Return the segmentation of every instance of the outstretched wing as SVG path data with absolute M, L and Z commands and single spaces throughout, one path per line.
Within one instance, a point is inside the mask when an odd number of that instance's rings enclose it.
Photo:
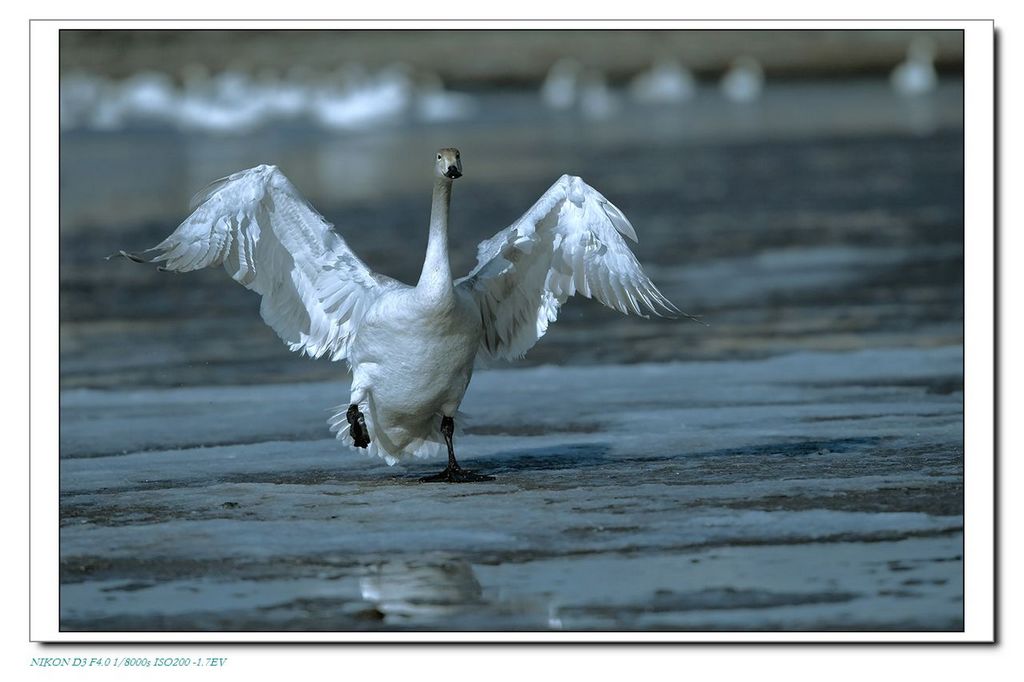
M 625 314 L 633 313 L 646 317 L 645 310 L 665 317 L 688 316 L 677 309 L 651 282 L 620 235 L 636 240 L 635 230 L 618 208 L 578 177 L 562 175 L 521 219 L 478 246 L 478 265 L 467 277 L 458 281 L 457 286 L 472 295 L 479 306 L 484 328 L 482 350 L 493 357 L 511 359 L 523 356 L 546 331 L 549 324 L 556 320 L 560 306 L 577 291 Z
M 262 318 L 292 349 L 316 358 L 327 354 L 335 361 L 346 357 L 353 335 L 367 307 L 383 290 L 400 286 L 396 281 L 373 273 L 274 165 L 263 165 L 218 180 L 192 198 L 193 213 L 165 240 L 145 253 L 157 252 L 148 262 L 162 262 L 166 270 L 184 272 L 221 264 L 233 279 L 262 296 L 260 311 Z

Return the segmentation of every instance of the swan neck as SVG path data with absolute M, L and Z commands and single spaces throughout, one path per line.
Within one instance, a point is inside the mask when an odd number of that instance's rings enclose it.
M 430 218 L 429 235 L 425 260 L 417 288 L 434 293 L 452 292 L 452 280 L 448 247 L 448 223 L 452 181 L 446 178 L 437 178 L 434 185 Z

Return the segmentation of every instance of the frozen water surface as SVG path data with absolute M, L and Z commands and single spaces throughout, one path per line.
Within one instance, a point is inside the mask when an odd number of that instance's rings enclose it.
M 874 82 L 772 84 L 757 105 L 736 108 L 705 87 L 685 106 L 625 106 L 607 121 L 585 121 L 541 109 L 536 93 L 481 93 L 476 117 L 465 123 L 390 127 L 353 136 L 282 125 L 232 139 L 157 128 L 65 133 L 61 139 L 60 618 L 64 630 L 738 630 L 958 630 L 963 628 L 963 263 L 962 82 L 947 79 L 935 93 L 912 103 L 895 97 L 883 79 Z M 214 178 L 259 163 L 277 163 L 374 268 L 409 281 L 420 271 L 430 185 L 420 160 L 451 144 L 461 147 L 467 171 L 453 195 L 452 268 L 468 273 L 477 243 L 514 220 L 563 172 L 581 175 L 620 207 L 638 229 L 637 256 L 668 298 L 711 324 L 628 318 L 575 299 L 523 363 L 478 370 L 468 392 L 457 446 L 463 465 L 495 475 L 495 482 L 454 486 L 416 482 L 443 462 L 389 468 L 332 440 L 326 422 L 330 408 L 346 401 L 348 380 L 340 365 L 293 356 L 259 319 L 257 299 L 216 270 L 174 276 L 102 257 L 155 244 L 184 217 L 189 195 Z
M 418 484 L 415 479 L 441 463 L 389 468 L 330 440 L 321 409 L 347 393 L 343 383 L 147 390 L 66 390 L 62 402 L 62 621 L 66 629 L 176 629 L 340 630 L 401 627 L 454 629 L 959 629 L 962 609 L 962 392 L 945 384 L 960 372 L 962 351 L 947 347 L 915 352 L 799 353 L 764 360 L 481 371 L 463 404 L 470 417 L 458 444 L 464 465 L 495 474 L 494 483 L 458 486 Z

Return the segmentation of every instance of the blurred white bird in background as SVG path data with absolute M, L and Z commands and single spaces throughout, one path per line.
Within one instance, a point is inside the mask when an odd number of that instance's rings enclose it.
M 396 121 L 412 108 L 414 91 L 411 67 L 403 64 L 394 64 L 376 73 L 363 75 L 357 71 L 350 71 L 349 76 L 338 82 L 325 85 L 317 90 L 310 100 L 310 112 L 313 120 L 325 128 L 339 130 L 353 130 L 369 128 Z
M 479 245 L 476 267 L 465 277 L 454 281 L 449 261 L 448 220 L 453 181 L 463 175 L 460 151 L 446 147 L 436 153 L 428 240 L 422 272 L 415 287 L 373 272 L 275 166 L 262 165 L 218 180 L 197 195 L 194 212 L 165 240 L 149 250 L 153 258 L 119 252 L 134 261 L 162 263 L 165 270 L 184 272 L 221 264 L 237 282 L 261 295 L 260 314 L 293 351 L 347 361 L 352 372 L 350 398 L 328 422 L 341 440 L 393 464 L 404 459 L 448 454 L 448 466 L 442 473 L 422 480 L 455 482 L 491 480 L 461 469 L 454 454 L 455 421 L 477 357 L 519 359 L 543 336 L 566 300 L 578 292 L 625 314 L 684 316 L 651 282 L 622 237 L 636 240 L 635 230 L 619 209 L 579 178 L 563 174 L 519 220 Z
M 168 75 L 155 72 L 140 72 L 126 79 L 119 84 L 117 98 L 119 105 L 124 111 L 124 119 L 131 121 L 157 121 L 164 122 L 173 119 L 177 98 L 177 89 L 173 81 Z
M 290 77 L 282 78 L 276 70 L 265 69 L 258 72 L 252 84 L 253 96 L 261 101 L 264 112 L 264 122 L 293 120 L 304 115 L 308 105 L 309 88 L 305 71 L 301 70 L 291 73 Z
M 906 59 L 894 68 L 890 77 L 890 82 L 894 90 L 901 96 L 913 97 L 926 94 L 934 90 L 937 84 L 938 78 L 934 63 L 937 51 L 935 43 L 930 38 L 923 36 L 917 36 L 908 47 Z
M 72 73 L 60 80 L 60 102 L 61 126 L 63 130 L 81 127 L 97 130 L 115 130 L 131 123 L 172 122 L 176 103 L 174 84 L 168 76 L 153 72 L 141 72 L 121 81 L 116 81 L 100 76 L 82 73 Z
M 609 118 L 619 111 L 621 104 L 618 97 L 611 90 L 603 73 L 596 69 L 586 69 L 581 79 L 579 89 L 579 105 L 581 114 L 586 118 L 599 120 Z
M 85 73 L 70 73 L 60 80 L 61 129 L 119 130 L 134 124 L 162 124 L 188 131 L 228 135 L 244 134 L 271 122 L 309 119 L 324 128 L 344 131 L 386 126 L 408 116 L 428 123 L 468 118 L 478 110 L 475 97 L 446 90 L 437 74 L 417 74 L 408 65 L 396 64 L 372 74 L 359 64 L 346 64 L 330 74 L 318 76 L 307 69 L 292 69 L 283 79 L 273 70 L 263 70 L 254 76 L 240 69 L 229 69 L 214 75 L 202 64 L 188 64 L 180 72 L 181 87 L 169 75 L 146 71 L 118 81 Z
M 64 130 L 95 127 L 93 121 L 96 109 L 104 99 L 112 96 L 114 87 L 109 79 L 84 72 L 71 72 L 60 79 L 59 95 L 60 129 Z
M 176 100 L 172 115 L 177 126 L 185 130 L 223 134 L 243 134 L 263 123 L 266 115 L 266 103 L 260 98 L 253 96 L 250 78 L 242 71 L 228 70 L 212 76 L 204 65 L 195 64 L 185 67 L 182 71 L 183 88 Z
M 415 111 L 417 119 L 428 122 L 439 122 L 469 118 L 476 113 L 478 107 L 476 98 L 468 94 L 449 91 L 445 89 L 444 82 L 438 74 L 431 72 L 419 73 L 416 79 L 415 92 Z
M 563 111 L 571 109 L 576 105 L 579 94 L 579 86 L 581 77 L 583 73 L 583 66 L 574 58 L 563 58 L 555 63 L 548 72 L 541 86 L 541 98 L 544 104 L 551 109 Z
M 633 78 L 629 87 L 630 94 L 635 101 L 647 104 L 669 104 L 685 102 L 696 94 L 697 84 L 693 74 L 677 59 L 670 56 L 663 56 L 655 61 L 649 70 L 642 72 Z
M 738 103 L 750 103 L 756 101 L 761 96 L 764 86 L 764 72 L 759 62 L 751 56 L 740 56 L 735 59 L 720 81 L 720 89 L 722 93 L 728 100 Z

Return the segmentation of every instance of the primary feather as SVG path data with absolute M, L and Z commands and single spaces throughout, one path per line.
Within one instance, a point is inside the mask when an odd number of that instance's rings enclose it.
M 482 350 L 492 357 L 511 359 L 522 357 L 546 331 L 550 323 L 556 320 L 561 305 L 576 292 L 626 314 L 675 316 L 683 314 L 653 285 L 620 235 L 638 241 L 633 226 L 617 207 L 578 177 L 563 175 L 519 220 L 479 245 L 477 266 L 458 286 L 471 294 L 479 306 L 484 330 Z
M 314 210 L 275 166 L 263 165 L 217 180 L 193 198 L 194 211 L 168 238 L 148 251 L 156 253 L 153 262 L 163 262 L 166 270 L 184 272 L 221 264 L 233 279 L 262 296 L 260 315 L 293 351 L 300 351 L 314 358 L 327 355 L 336 360 L 347 357 L 351 338 L 370 302 L 383 290 L 397 286 L 397 282 L 373 273 L 355 254 L 330 224 Z

